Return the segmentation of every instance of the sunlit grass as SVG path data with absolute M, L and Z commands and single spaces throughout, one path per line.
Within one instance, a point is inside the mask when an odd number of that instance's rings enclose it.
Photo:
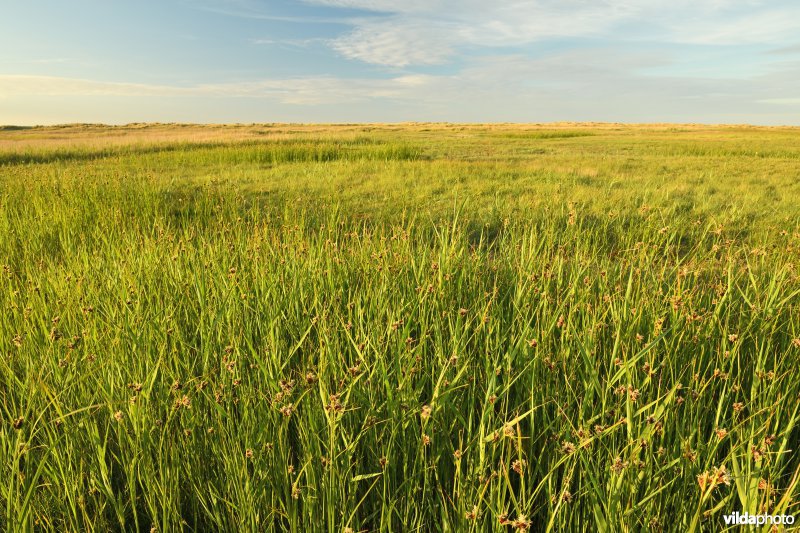
M 98 127 L 0 131 L 0 466 L 0 521 L 7 530 L 211 530 L 384 531 L 553 530 L 658 531 L 721 530 L 726 512 L 797 513 L 799 381 L 794 374 L 800 352 L 798 256 L 800 249 L 797 130 L 705 127 L 376 125 L 369 127 L 136 127 L 127 133 Z

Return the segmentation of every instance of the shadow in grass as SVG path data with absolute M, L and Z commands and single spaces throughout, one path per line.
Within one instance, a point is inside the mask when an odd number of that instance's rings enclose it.
M 501 219 L 497 218 L 489 221 L 482 220 L 468 221 L 466 228 L 466 239 L 471 248 L 489 250 L 493 249 L 504 233 L 504 225 Z
M 572 138 L 580 137 L 595 136 L 596 133 L 585 131 L 532 131 L 530 132 L 519 132 L 503 134 L 502 137 L 516 139 L 549 139 Z
M 224 145 L 220 143 L 213 144 L 207 143 L 184 143 L 182 144 L 167 144 L 151 146 L 127 147 L 113 147 L 98 149 L 58 149 L 50 151 L 37 151 L 0 153 L 0 166 L 7 166 L 31 164 L 44 164 L 56 162 L 88 161 L 121 156 L 127 156 L 180 151 L 185 151 Z
M 203 152 L 207 155 L 219 155 L 218 163 L 250 163 L 273 164 L 300 162 L 322 162 L 364 160 L 386 161 L 397 160 L 409 161 L 427 159 L 416 147 L 403 144 L 386 144 L 361 138 L 357 138 L 350 141 L 303 140 L 251 141 L 236 143 L 167 143 L 158 145 L 110 147 L 95 149 L 90 148 L 65 150 L 14 152 L 0 153 L 0 167 L 17 165 L 96 160 L 114 157 L 132 157 L 149 154 Z

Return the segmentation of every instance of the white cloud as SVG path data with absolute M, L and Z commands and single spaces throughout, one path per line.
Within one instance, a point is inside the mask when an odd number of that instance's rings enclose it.
M 85 96 L 109 95 L 120 96 L 176 96 L 188 94 L 188 90 L 177 87 L 132 83 L 105 82 L 81 79 L 50 76 L 12 75 L 0 75 L 0 93 L 9 96 L 23 96 L 27 95 L 50 96 L 78 95 Z
M 327 40 L 320 38 L 294 39 L 277 39 L 264 38 L 260 39 L 251 39 L 249 42 L 254 45 L 267 45 L 286 46 L 296 48 L 307 48 L 318 43 L 325 43 Z
M 745 13 L 719 20 L 709 20 L 699 19 L 689 20 L 684 24 L 673 28 L 673 39 L 679 42 L 702 44 L 725 45 L 762 44 L 781 44 L 794 39 L 800 31 L 800 6 L 788 8 Z
M 268 3 L 263 3 L 256 0 L 192 0 L 191 4 L 194 8 L 216 14 L 231 17 L 255 20 L 265 20 L 277 22 L 300 23 L 313 23 L 338 24 L 347 22 L 348 18 L 322 17 L 302 15 L 298 16 L 283 14 L 271 9 Z
M 330 42 L 331 47 L 347 58 L 360 60 L 370 63 L 400 67 L 412 65 L 431 65 L 444 63 L 454 52 L 452 38 L 453 32 L 457 32 L 459 28 L 448 28 L 444 25 L 426 23 L 414 20 L 391 20 L 361 24 L 352 32 L 340 38 L 335 39 Z
M 438 10 L 446 4 L 446 1 L 438 0 L 305 0 L 307 3 L 332 7 L 367 10 L 368 11 L 395 13 L 409 13 L 430 12 Z
M 431 82 L 435 77 L 410 75 L 386 79 L 349 79 L 326 77 L 276 79 L 249 82 L 210 84 L 183 86 L 114 82 L 47 76 L 13 75 L 0 75 L 0 94 L 9 98 L 17 96 L 66 97 L 110 96 L 115 97 L 158 97 L 253 98 L 269 99 L 283 104 L 306 105 L 316 105 L 355 102 L 376 98 L 402 98 L 409 88 L 419 88 Z
M 318 24 L 295 34 L 295 24 L 272 35 L 266 33 L 240 36 L 247 44 L 294 48 L 289 71 L 312 73 L 306 77 L 187 84 L 114 82 L 99 80 L 109 69 L 52 58 L 53 68 L 7 59 L 5 72 L 64 72 L 66 77 L 0 74 L 0 119 L 7 120 L 24 109 L 28 116 L 63 116 L 77 120 L 111 116 L 126 120 L 173 118 L 183 120 L 283 120 L 336 121 L 384 120 L 513 121 L 590 120 L 800 123 L 800 62 L 797 57 L 800 3 L 790 0 L 298 0 L 307 3 L 295 11 L 265 0 L 197 0 L 194 6 L 237 17 L 297 22 L 336 22 L 316 33 Z M 389 69 L 350 64 L 344 73 L 363 72 L 352 78 L 321 74 L 336 71 L 341 62 L 322 64 L 319 46 L 327 46 L 343 57 Z M 413 67 L 448 64 L 447 70 Z M 314 60 L 303 64 L 301 47 Z M 182 72 L 182 65 L 174 65 L 176 78 Z M 247 75 L 263 65 L 251 64 Z M 93 111 L 101 103 L 105 114 Z
M 800 98 L 774 98 L 770 99 L 759 100 L 759 103 L 773 104 L 779 105 L 796 106 L 800 107 Z
M 306 2 L 330 7 L 355 8 L 377 12 L 375 16 L 351 20 L 352 30 L 329 43 L 331 47 L 346 57 L 376 64 L 397 67 L 443 63 L 464 48 L 522 46 L 551 38 L 564 37 L 596 37 L 678 43 L 711 44 L 736 44 L 749 43 L 782 44 L 796 37 L 800 23 L 800 5 L 761 0 L 414 0 L 306 0 Z
M 521 45 L 548 37 L 591 35 L 604 29 L 603 16 L 605 7 L 601 4 L 593 4 L 581 10 L 570 11 L 549 0 L 546 6 L 528 2 L 490 2 L 442 0 L 438 2 L 401 4 L 391 16 L 366 18 L 354 21 L 354 27 L 351 32 L 331 41 L 331 47 L 346 57 L 376 64 L 398 67 L 417 65 L 439 64 L 454 56 L 459 48 L 467 46 L 508 46 Z M 322 0 L 325 4 L 381 10 L 384 5 L 388 11 L 392 3 L 376 0 Z
M 749 122 L 771 124 L 800 123 L 800 65 L 788 64 L 785 69 L 751 79 L 721 79 L 672 76 L 651 77 L 637 74 L 637 66 L 663 60 L 656 54 L 645 53 L 621 55 L 616 47 L 565 51 L 533 60 L 523 54 L 482 56 L 454 75 L 405 74 L 386 79 L 315 77 L 185 86 L 124 83 L 54 77 L 0 75 L 0 112 L 6 121 L 35 122 L 115 121 L 120 123 L 145 120 L 207 122 L 309 121 L 324 122 L 434 120 L 469 122 L 623 121 L 632 122 Z

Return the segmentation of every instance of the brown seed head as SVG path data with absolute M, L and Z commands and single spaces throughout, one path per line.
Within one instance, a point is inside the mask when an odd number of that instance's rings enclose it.
M 513 523 L 513 526 L 518 530 L 523 531 L 527 531 L 530 527 L 531 521 L 527 519 L 526 515 L 519 515 Z
M 465 513 L 465 517 L 467 520 L 474 521 L 478 519 L 480 515 L 480 511 L 478 506 L 476 505 L 475 505 L 472 510 Z
M 628 462 L 621 459 L 621 457 L 616 457 L 610 468 L 612 472 L 618 474 L 622 472 L 628 466 Z

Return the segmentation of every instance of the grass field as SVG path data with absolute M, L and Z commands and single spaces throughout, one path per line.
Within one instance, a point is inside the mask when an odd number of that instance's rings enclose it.
M 493 125 L 411 125 L 81 126 L 0 129 L 0 530 L 275 531 L 720 531 L 729 512 L 800 514 L 800 377 L 800 129 L 599 124 Z

